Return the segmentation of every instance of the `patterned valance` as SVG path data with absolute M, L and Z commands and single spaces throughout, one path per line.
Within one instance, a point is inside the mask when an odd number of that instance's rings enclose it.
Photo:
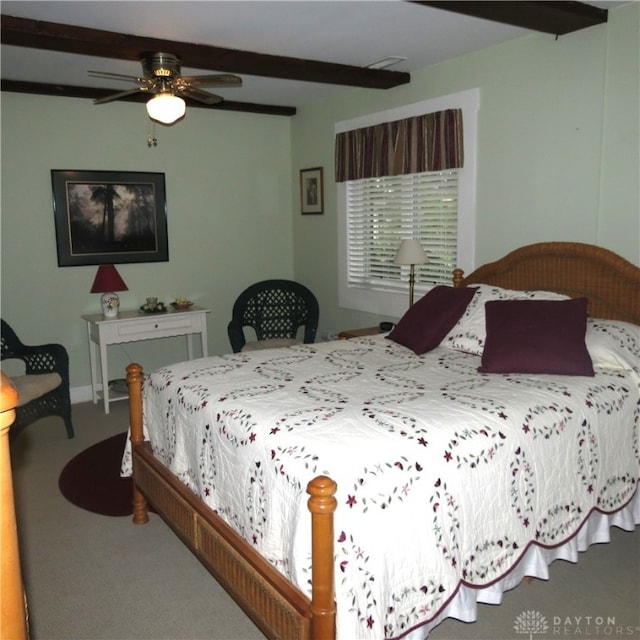
M 463 126 L 461 109 L 450 109 L 336 134 L 335 156 L 336 174 L 336 182 L 376 177 L 398 175 L 463 167 Z

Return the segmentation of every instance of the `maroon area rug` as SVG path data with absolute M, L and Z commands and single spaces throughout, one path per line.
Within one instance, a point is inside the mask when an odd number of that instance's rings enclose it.
M 93 445 L 74 457 L 64 468 L 59 479 L 59 488 L 66 499 L 77 506 L 92 512 L 109 516 L 124 516 L 132 514 L 132 482 L 130 478 L 120 478 L 121 461 L 128 433 L 124 432 Z

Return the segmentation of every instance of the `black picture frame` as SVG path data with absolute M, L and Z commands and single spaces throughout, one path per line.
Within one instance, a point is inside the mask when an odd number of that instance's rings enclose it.
M 322 167 L 317 167 L 313 168 L 305 169 L 300 170 L 300 183 L 301 213 L 304 215 L 312 215 L 323 214 L 323 171 Z
M 51 170 L 58 266 L 71 266 L 169 261 L 168 244 L 165 177 L 163 173 L 127 171 Z

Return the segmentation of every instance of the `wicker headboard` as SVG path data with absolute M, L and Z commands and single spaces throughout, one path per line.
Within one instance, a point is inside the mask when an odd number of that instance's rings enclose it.
M 542 290 L 553 291 L 567 295 L 573 298 L 585 296 L 589 299 L 589 314 L 593 317 L 622 320 L 640 324 L 640 268 L 609 250 L 589 244 L 569 242 L 547 242 L 529 245 L 515 250 L 497 261 L 483 265 L 467 276 L 460 269 L 454 270 L 454 287 L 483 283 L 510 289 L 523 290 Z

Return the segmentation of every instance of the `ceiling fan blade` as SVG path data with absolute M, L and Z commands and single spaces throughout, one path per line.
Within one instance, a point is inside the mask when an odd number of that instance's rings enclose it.
M 178 95 L 194 99 L 205 104 L 212 105 L 223 101 L 222 97 L 201 90 L 190 86 L 178 86 L 177 91 Z
M 106 96 L 102 98 L 95 99 L 92 104 L 98 105 L 110 102 L 138 92 L 145 92 L 148 90 L 145 88 L 137 88 L 120 92 Z
M 93 77 L 107 78 L 112 79 L 129 81 L 139 83 L 143 83 L 147 82 L 147 79 L 123 74 L 107 72 L 89 70 L 88 74 Z
M 211 75 L 184 76 L 177 78 L 177 82 L 197 86 L 222 87 L 228 86 L 230 87 L 242 85 L 242 79 L 238 76 L 231 74 L 215 74 Z

